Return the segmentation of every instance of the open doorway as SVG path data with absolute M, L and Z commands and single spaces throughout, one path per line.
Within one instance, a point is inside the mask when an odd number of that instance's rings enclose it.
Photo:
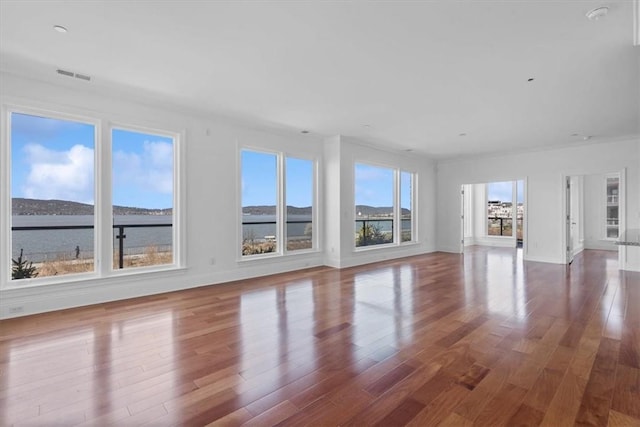
M 565 190 L 565 214 L 563 223 L 565 239 L 566 264 L 571 264 L 574 258 L 584 250 L 602 250 L 619 252 L 619 247 L 615 244 L 624 228 L 624 211 L 623 172 L 565 176 L 564 180 Z
M 525 212 L 525 180 L 517 180 L 513 181 L 500 181 L 461 185 L 461 253 L 467 246 L 486 246 L 523 248 L 525 244 L 526 217 Z

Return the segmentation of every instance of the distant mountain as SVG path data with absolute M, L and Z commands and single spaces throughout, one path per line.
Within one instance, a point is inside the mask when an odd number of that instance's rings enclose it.
M 375 207 L 367 205 L 356 205 L 356 215 L 360 214 L 362 216 L 389 216 L 393 211 L 393 207 Z M 401 210 L 401 215 L 408 215 L 412 212 L 409 209 L 403 208 Z
M 378 216 L 389 216 L 393 211 L 393 207 L 374 207 L 366 205 L 356 205 L 356 214 L 373 217 Z M 276 206 L 267 206 L 261 205 L 259 206 L 251 206 L 243 207 L 242 210 L 243 214 L 256 215 L 276 215 Z M 299 207 L 287 206 L 287 211 L 289 214 L 302 215 L 312 215 L 312 207 Z M 402 214 L 405 215 L 410 214 L 410 210 L 402 208 Z
M 258 206 L 247 206 L 242 208 L 243 214 L 254 215 L 276 215 L 276 206 L 270 206 L 260 205 Z M 312 215 L 312 207 L 301 207 L 287 206 L 287 213 L 294 215 Z
M 94 206 L 89 204 L 60 200 L 46 200 L 18 198 L 12 198 L 12 215 L 94 215 Z M 151 209 L 132 207 L 114 206 L 114 215 L 172 215 L 172 209 Z

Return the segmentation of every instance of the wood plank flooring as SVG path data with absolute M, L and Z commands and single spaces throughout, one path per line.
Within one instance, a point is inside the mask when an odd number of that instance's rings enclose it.
M 465 255 L 438 253 L 341 270 L 321 268 L 15 319 L 0 321 L 0 425 L 165 426 L 243 425 L 448 426 L 552 425 L 640 426 L 640 274 L 618 271 L 616 253 L 586 250 L 569 266 L 522 262 L 521 252 L 513 249 L 470 247 Z

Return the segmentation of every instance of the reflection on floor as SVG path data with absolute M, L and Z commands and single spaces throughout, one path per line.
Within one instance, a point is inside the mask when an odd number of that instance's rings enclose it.
M 584 250 L 570 266 L 523 262 L 520 249 L 469 247 L 464 255 L 438 253 L 341 270 L 320 268 L 0 322 L 0 424 L 63 425 L 204 425 L 216 421 L 223 425 L 373 425 L 572 425 L 576 423 L 620 425 L 640 424 L 640 274 L 618 271 L 614 252 Z

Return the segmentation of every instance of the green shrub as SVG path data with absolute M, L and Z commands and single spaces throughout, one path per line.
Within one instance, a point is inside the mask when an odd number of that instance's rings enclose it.
M 23 249 L 21 248 L 19 256 L 17 260 L 12 259 L 13 266 L 12 267 L 12 279 L 34 278 L 38 276 L 37 269 L 32 262 L 25 259 L 23 259 Z

